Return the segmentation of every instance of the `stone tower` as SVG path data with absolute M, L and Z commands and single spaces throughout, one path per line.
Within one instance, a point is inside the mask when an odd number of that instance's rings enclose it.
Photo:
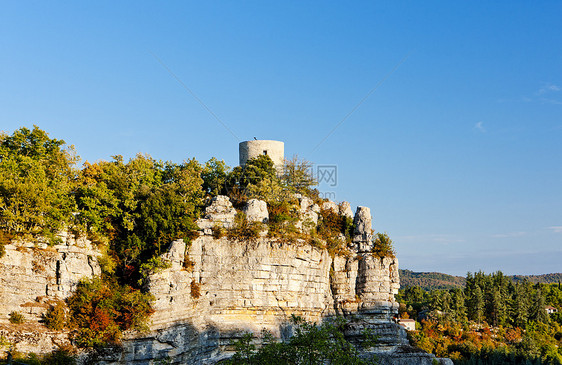
M 261 155 L 268 155 L 272 160 L 277 170 L 283 166 L 284 158 L 284 143 L 280 141 L 268 140 L 252 140 L 248 141 L 240 142 L 239 147 L 239 160 L 240 166 L 244 166 L 249 159 L 255 158 Z

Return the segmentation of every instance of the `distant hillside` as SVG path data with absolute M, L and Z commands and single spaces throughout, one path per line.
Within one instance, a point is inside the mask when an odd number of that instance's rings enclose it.
M 514 281 L 512 282 L 518 282 L 523 281 L 526 279 L 532 283 L 545 283 L 549 284 L 562 282 L 562 273 L 549 273 L 551 274 L 535 275 L 514 275 L 509 277 Z
M 448 275 L 443 273 L 433 272 L 415 272 L 408 270 L 404 270 L 400 269 L 400 284 L 402 289 L 413 286 L 419 286 L 426 290 L 441 289 L 464 288 L 466 281 L 465 277 Z M 562 282 L 562 273 L 550 273 L 552 274 L 534 275 L 517 275 L 509 276 L 513 282 L 520 282 L 525 280 L 525 279 L 532 283 L 557 283 Z
M 426 290 L 441 289 L 463 288 L 466 282 L 465 277 L 456 276 L 435 272 L 415 272 L 408 270 L 399 269 L 400 283 L 402 289 L 413 286 L 419 286 Z

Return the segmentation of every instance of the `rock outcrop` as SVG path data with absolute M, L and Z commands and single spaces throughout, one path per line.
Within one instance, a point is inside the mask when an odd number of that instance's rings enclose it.
M 205 234 L 212 234 L 212 229 L 216 227 L 224 228 L 228 229 L 233 227 L 235 218 L 237 212 L 230 201 L 228 197 L 219 195 L 211 199 L 210 205 L 206 207 L 204 217 L 197 220 L 197 225 L 202 229 Z
M 212 199 L 202 219 L 198 220 L 201 235 L 188 245 L 182 240 L 172 242 L 167 252 L 161 256 L 169 264 L 168 268 L 151 276 L 147 286 L 155 298 L 149 331 L 145 333 L 127 333 L 121 348 L 109 351 L 96 361 L 100 364 L 153 364 L 164 361 L 175 364 L 213 364 L 232 355 L 234 341 L 247 332 L 258 334 L 265 329 L 281 339 L 291 335 L 289 320 L 293 314 L 315 323 L 340 314 L 350 320 L 346 336 L 361 349 L 366 357 L 376 354 L 381 364 L 432 364 L 436 357 L 410 348 L 404 329 L 393 321 L 398 309 L 394 296 L 399 290 L 398 263 L 394 257 L 375 257 L 371 252 L 372 232 L 369 208 L 359 207 L 354 219 L 355 227 L 352 251 L 345 255 L 330 255 L 328 251 L 300 242 L 289 244 L 261 235 L 253 240 L 236 240 L 214 235 L 213 228 L 228 229 L 234 227 L 236 211 L 227 197 L 218 196 Z M 62 334 L 49 332 L 45 328 L 9 327 L 6 314 L 18 310 L 36 323 L 51 302 L 66 298 L 75 288 L 80 278 L 98 275 L 100 271 L 97 259 L 99 253 L 85 240 L 74 240 L 63 236 L 63 244 L 52 247 L 35 243 L 25 243 L 6 246 L 6 255 L 0 259 L 0 335 L 13 342 L 18 342 L 18 351 L 48 352 L 69 339 Z M 301 230 L 318 223 L 320 207 L 309 198 L 298 197 Z M 252 222 L 268 222 L 267 206 L 261 200 L 249 201 L 245 209 L 247 219 Z M 363 348 L 362 333 L 367 328 L 380 338 L 375 348 Z M 351 213 L 349 205 L 330 203 L 322 207 L 347 216 Z
M 299 220 L 296 224 L 296 227 L 302 231 L 306 231 L 311 229 L 315 227 L 318 223 L 318 213 L 320 212 L 320 208 L 311 198 L 301 196 L 297 194 L 297 196 L 299 203 Z
M 357 249 L 347 256 L 330 256 L 327 251 L 304 244 L 287 244 L 263 237 L 250 242 L 215 238 L 202 228 L 202 235 L 188 246 L 182 241 L 174 241 L 169 250 L 178 254 L 169 254 L 166 258 L 171 263 L 170 268 L 150 277 L 150 291 L 157 297 L 150 334 L 124 341 L 124 351 L 107 364 L 143 364 L 150 360 L 166 359 L 177 364 L 213 364 L 232 355 L 232 343 L 246 332 L 258 334 L 264 329 L 282 339 L 290 335 L 289 318 L 294 314 L 314 323 L 339 314 L 351 320 L 345 335 L 361 349 L 363 331 L 368 328 L 379 338 L 378 347 L 362 350 L 365 356 L 376 354 L 382 364 L 433 364 L 435 357 L 410 347 L 404 329 L 393 321 L 399 307 L 394 298 L 399 288 L 398 265 L 396 258 L 374 256 L 368 251 L 372 236 L 370 210 L 360 206 L 355 217 L 357 229 L 354 241 Z M 316 214 L 319 207 L 307 198 L 300 198 L 300 214 L 304 221 Z M 185 270 L 184 260 L 189 260 L 189 270 Z M 345 205 L 342 214 L 348 214 Z M 186 256 L 179 254 L 184 248 Z
M 261 200 L 255 199 L 250 199 L 247 203 L 243 210 L 246 215 L 247 221 L 252 222 L 268 223 L 269 219 L 269 216 L 266 202 Z
M 306 245 L 282 244 L 263 237 L 252 243 L 219 239 L 204 235 L 192 242 L 187 251 L 193 270 L 182 270 L 183 256 L 173 255 L 170 268 L 151 277 L 150 289 L 157 299 L 154 306 L 156 311 L 152 317 L 152 334 L 125 342 L 125 350 L 116 363 L 141 363 L 149 358 L 171 358 L 174 363 L 193 364 L 208 364 L 231 355 L 231 343 L 247 331 L 258 334 L 265 328 L 278 338 L 286 335 L 284 331 L 292 314 L 299 315 L 307 320 L 316 322 L 333 315 L 363 315 L 387 346 L 406 345 L 405 334 L 391 321 L 398 308 L 393 296 L 399 288 L 397 260 L 393 258 L 378 259 L 368 255 L 331 258 L 327 251 Z M 185 245 L 181 240 L 171 245 L 171 251 L 180 252 Z
M 37 324 L 50 305 L 66 298 L 74 291 L 80 279 L 85 277 L 90 278 L 100 274 L 101 270 L 97 259 L 100 254 L 85 238 L 76 239 L 64 234 L 60 236 L 62 243 L 52 246 L 39 242 L 15 242 L 4 246 L 5 254 L 0 260 L 0 334 L 6 342 L 14 343 L 16 351 L 41 353 L 53 351 L 58 345 L 69 343 L 68 337 L 60 333 L 47 331 L 46 328 Z M 20 312 L 25 318 L 26 324 L 17 326 L 10 325 L 8 320 L 10 312 Z

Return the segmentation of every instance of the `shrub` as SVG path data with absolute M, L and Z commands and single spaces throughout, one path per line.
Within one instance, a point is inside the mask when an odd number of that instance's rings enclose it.
M 211 228 L 213 237 L 216 239 L 219 239 L 225 236 L 226 232 L 225 228 L 221 225 L 220 224 L 216 224 Z
M 0 259 L 5 254 L 5 250 L 4 246 L 7 244 L 10 244 L 13 237 L 13 235 L 5 231 L 0 229 Z
M 190 286 L 191 290 L 191 295 L 194 299 L 198 299 L 201 295 L 200 290 L 200 284 L 198 283 L 194 280 L 193 279 Z
M 351 240 L 351 236 L 353 229 L 353 222 L 351 218 L 339 214 L 329 209 L 321 209 L 319 223 L 317 229 L 319 235 L 326 243 L 326 247 L 331 254 L 345 254 L 347 251 L 347 245 Z
M 76 329 L 74 339 L 79 347 L 99 347 L 116 344 L 120 342 L 122 331 L 130 329 L 144 329 L 146 320 L 153 311 L 151 307 L 152 295 L 144 293 L 129 286 L 120 286 L 114 282 L 105 282 L 98 278 L 86 279 L 80 282 L 74 294 L 66 300 L 71 313 L 70 320 L 70 326 Z
M 46 327 L 50 329 L 59 331 L 65 328 L 67 323 L 65 305 L 62 303 L 58 303 L 55 305 L 50 306 L 46 313 L 44 314 L 43 319 Z
M 300 317 L 293 316 L 292 320 L 295 331 L 294 335 L 287 342 L 277 342 L 269 332 L 263 331 L 263 345 L 258 350 L 252 342 L 253 334 L 249 333 L 244 335 L 241 340 L 234 342 L 236 352 L 232 358 L 225 362 L 230 365 L 242 365 L 261 364 L 265 365 L 284 364 L 307 364 L 311 365 L 330 364 L 365 365 L 374 363 L 374 359 L 368 360 L 361 359 L 355 346 L 346 340 L 343 331 L 346 323 L 340 318 L 333 323 L 314 324 L 306 322 Z M 375 338 L 369 333 L 364 333 L 362 338 L 364 346 L 369 347 L 374 345 Z
M 259 237 L 259 235 L 263 228 L 263 224 L 258 222 L 248 222 L 245 214 L 241 212 L 237 212 L 235 218 L 234 227 L 228 230 L 228 238 L 234 240 L 253 240 Z
M 285 240 L 294 241 L 299 238 L 306 238 L 296 227 L 295 225 L 299 218 L 297 206 L 289 201 L 283 201 L 279 202 L 268 202 L 269 222 L 269 231 L 268 233 L 269 237 L 281 238 Z
M 395 253 L 394 249 L 392 245 L 392 241 L 389 237 L 387 233 L 377 233 L 373 238 L 373 246 L 372 253 L 373 255 L 381 258 L 388 257 L 395 257 Z
M 294 222 L 298 220 L 298 215 L 297 208 L 288 201 L 282 201 L 280 202 L 272 202 L 268 203 L 269 221 L 270 225 L 275 224 L 279 224 L 285 222 Z
M 76 358 L 73 353 L 72 348 L 68 347 L 62 347 L 46 355 L 40 356 L 34 353 L 20 354 L 22 353 L 12 352 L 13 360 L 13 364 L 41 365 L 76 365 Z
M 74 365 L 77 363 L 76 358 L 71 350 L 66 348 L 59 348 L 51 353 L 44 356 L 41 360 L 40 364 L 51 365 Z
M 192 272 L 194 268 L 195 264 L 190 258 L 188 254 L 185 254 L 184 256 L 183 267 L 182 269 L 189 272 Z
M 25 321 L 25 317 L 20 313 L 16 311 L 14 311 L 9 314 L 9 321 L 14 324 L 21 324 Z
M 138 283 L 139 287 L 146 283 L 151 275 L 159 272 L 170 267 L 170 263 L 166 261 L 160 257 L 152 257 L 145 262 L 141 264 L 140 269 L 141 278 L 139 279 Z

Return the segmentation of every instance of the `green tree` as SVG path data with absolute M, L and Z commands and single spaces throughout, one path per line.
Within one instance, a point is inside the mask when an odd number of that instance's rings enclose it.
M 484 306 L 485 308 L 484 296 L 480 287 L 478 285 L 474 288 L 470 302 L 469 311 L 469 318 L 477 323 L 481 323 L 484 318 Z
M 306 196 L 313 194 L 313 186 L 317 185 L 317 182 L 312 173 L 312 163 L 306 160 L 300 160 L 295 155 L 292 159 L 284 161 L 283 173 L 281 177 L 284 186 L 286 186 L 292 193 L 300 193 Z
M 506 320 L 506 309 L 505 302 L 502 297 L 499 287 L 493 287 L 489 295 L 489 299 L 487 309 L 487 317 L 490 323 L 495 326 L 501 325 L 505 324 Z
M 225 162 L 217 159 L 213 157 L 205 163 L 201 173 L 201 177 L 203 180 L 202 188 L 205 193 L 210 196 L 216 196 L 225 193 L 226 187 L 226 181 L 229 171 L 229 169 Z
M 159 266 L 157 258 L 172 240 L 181 238 L 188 240 L 194 235 L 197 228 L 195 222 L 202 204 L 203 195 L 201 173 L 202 168 L 197 161 L 191 160 L 179 165 L 157 161 L 148 156 L 138 155 L 125 164 L 120 156 L 115 156 L 113 162 L 102 162 L 92 165 L 86 164 L 83 170 L 76 196 L 80 213 L 80 219 L 86 230 L 96 236 L 100 236 L 109 240 L 110 250 L 117 262 L 117 274 L 123 281 L 132 285 L 139 285 L 143 277 Z
M 524 328 L 528 320 L 529 314 L 529 299 L 526 291 L 522 284 L 515 284 L 515 289 L 513 295 L 511 314 L 513 325 Z
M 454 314 L 454 317 L 457 321 L 462 322 L 466 321 L 467 317 L 467 310 L 465 302 L 465 298 L 462 290 L 457 288 L 458 289 L 453 289 L 452 294 L 451 293 L 452 299 L 451 308 Z
M 530 319 L 539 322 L 543 322 L 545 323 L 549 321 L 548 315 L 545 309 L 545 298 L 539 286 L 535 292 L 535 296 L 531 310 Z
M 247 193 L 249 185 L 258 185 L 263 179 L 277 180 L 276 171 L 274 164 L 270 157 L 266 155 L 259 155 L 261 156 L 248 160 L 244 166 L 237 166 L 226 176 L 226 192 L 234 203 L 240 203 L 248 199 Z
M 28 234 L 35 235 L 39 234 L 51 238 L 59 231 L 72 225 L 75 206 L 73 195 L 74 183 L 77 172 L 74 167 L 77 160 L 72 146 L 66 148 L 63 140 L 51 139 L 46 132 L 34 126 L 33 130 L 22 128 L 16 131 L 10 136 L 4 135 L 0 136 L 0 229 L 12 234 L 21 235 Z
M 299 317 L 293 316 L 292 321 L 295 327 L 294 335 L 287 342 L 276 342 L 270 334 L 264 333 L 264 345 L 258 349 L 252 344 L 253 334 L 248 334 L 235 344 L 236 352 L 234 356 L 225 363 L 232 365 L 276 365 L 280 364 L 293 365 L 323 365 L 328 364 L 355 365 L 372 364 L 374 361 L 367 361 L 360 358 L 357 349 L 345 339 L 344 332 L 345 321 L 339 319 L 332 323 L 314 324 L 306 322 Z M 365 334 L 365 346 L 372 346 L 374 342 L 374 337 Z

